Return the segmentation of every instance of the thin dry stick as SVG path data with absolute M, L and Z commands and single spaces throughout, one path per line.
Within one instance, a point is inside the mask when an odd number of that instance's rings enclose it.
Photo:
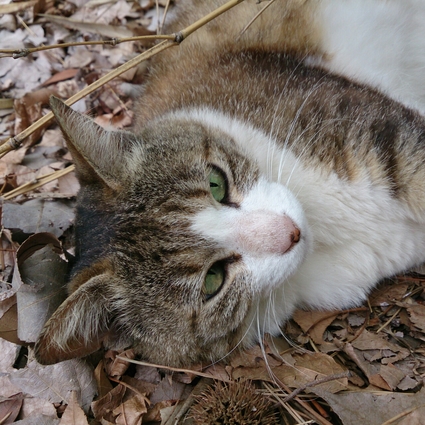
M 396 311 L 383 325 L 376 330 L 376 334 L 380 333 L 388 324 L 390 324 L 393 319 L 399 314 L 402 309 L 401 307 L 396 310 Z
M 301 412 L 298 411 L 289 404 L 284 402 L 271 385 L 266 382 L 262 382 L 265 387 L 269 392 L 274 399 L 287 411 L 289 415 L 291 415 L 294 420 L 298 422 L 296 424 L 305 423 L 304 419 L 301 416 Z
M 63 43 L 46 46 L 38 46 L 33 48 L 13 49 L 0 49 L 0 54 L 3 54 L 0 58 L 5 57 L 12 57 L 15 59 L 28 56 L 29 55 L 36 52 L 54 49 L 59 48 L 63 48 L 76 46 L 97 45 L 110 45 L 114 46 L 121 43 L 125 42 L 145 40 L 158 40 L 156 39 L 174 40 L 175 35 L 172 34 L 168 35 L 150 35 L 140 36 L 121 38 L 114 38 L 110 40 L 93 41 L 79 42 L 75 42 Z
M 168 370 L 175 372 L 180 372 L 194 375 L 199 376 L 206 378 L 217 379 L 224 382 L 230 383 L 233 382 L 229 379 L 219 378 L 212 376 L 214 375 L 204 373 L 189 369 L 180 368 L 176 368 L 168 366 L 161 365 L 130 359 L 119 356 L 116 357 L 119 359 L 124 360 L 127 362 L 150 367 Z
M 69 106 L 91 93 L 114 78 L 164 50 L 179 44 L 195 31 L 231 8 L 245 0 L 231 0 L 226 3 L 212 12 L 208 14 L 193 24 L 173 35 L 173 39 L 165 40 L 158 44 L 107 74 L 70 98 L 65 103 Z M 35 131 L 50 121 L 53 117 L 53 113 L 50 112 L 15 137 L 8 139 L 4 144 L 0 146 L 0 157 L 13 150 L 18 148 L 22 144 L 23 140 Z
M 318 423 L 322 425 L 332 425 L 332 424 L 315 411 L 307 402 L 302 400 L 297 396 L 295 396 L 295 399 L 301 407 L 305 409 L 309 414 L 313 416 Z M 284 384 L 284 383 L 280 382 L 279 385 L 288 393 L 290 393 L 289 387 Z
M 275 0 L 269 0 L 269 2 L 252 18 L 242 30 L 239 35 L 239 37 L 241 37 L 253 23 L 270 5 L 274 3 Z
M 344 378 L 347 378 L 351 376 L 351 375 L 350 371 L 345 371 L 345 372 L 338 374 L 330 375 L 323 378 L 314 380 L 299 387 L 289 394 L 283 401 L 283 402 L 287 402 L 291 400 L 306 389 L 324 383 Z
M 392 424 L 399 419 L 413 412 L 414 411 L 423 407 L 425 407 L 425 404 L 421 404 L 423 405 L 413 407 L 410 409 L 406 410 L 381 424 L 382 425 L 388 425 Z
M 108 376 L 108 379 L 129 389 L 137 394 L 146 402 L 150 405 L 150 401 L 146 396 L 145 394 L 141 392 L 138 388 L 127 383 L 122 380 L 117 379 L 111 376 Z
M 177 404 L 172 414 L 166 421 L 163 425 L 173 425 L 178 424 L 191 407 L 195 400 L 195 396 L 199 395 L 208 388 L 213 380 L 209 380 L 202 377 L 193 389 L 191 393 L 188 397 L 183 404 Z
M 52 173 L 47 174 L 37 178 L 30 182 L 26 183 L 3 195 L 2 200 L 9 200 L 13 198 L 23 194 L 31 191 L 35 189 L 61 177 L 75 170 L 75 166 L 71 165 L 64 169 L 56 171 Z
M 171 2 L 171 0 L 167 0 L 167 2 L 165 6 L 164 12 L 160 23 L 159 32 L 161 33 L 165 22 L 166 16 L 168 12 L 169 7 Z

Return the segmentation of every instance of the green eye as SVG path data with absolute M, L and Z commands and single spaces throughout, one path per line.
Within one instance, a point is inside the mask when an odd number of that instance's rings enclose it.
M 210 190 L 214 199 L 219 202 L 223 201 L 226 195 L 226 180 L 222 172 L 216 169 L 214 169 L 210 172 L 209 177 Z
M 225 276 L 225 272 L 223 263 L 218 262 L 213 265 L 208 271 L 205 277 L 203 291 L 207 299 L 214 295 L 218 291 L 222 285 L 224 281 Z

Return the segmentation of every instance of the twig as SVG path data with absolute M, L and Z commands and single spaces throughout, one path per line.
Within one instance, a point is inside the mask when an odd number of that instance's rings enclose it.
M 120 380 L 110 376 L 108 376 L 108 379 L 111 381 L 121 385 L 129 389 L 137 394 L 149 405 L 151 404 L 151 403 L 148 397 L 147 397 L 145 393 L 143 393 L 137 388 L 129 384 L 124 381 Z
M 173 39 L 168 39 L 163 41 L 100 78 L 96 81 L 84 89 L 68 99 L 65 103 L 69 106 L 96 90 L 114 78 L 118 76 L 142 62 L 152 57 L 162 51 L 179 44 L 196 30 L 238 4 L 245 0 L 231 0 L 186 28 L 173 35 Z M 53 113 L 50 112 L 15 137 L 9 138 L 5 143 L 0 146 L 0 157 L 13 150 L 18 148 L 22 143 L 25 138 L 53 119 Z
M 300 423 L 304 424 L 309 423 L 317 423 L 321 425 L 333 425 L 318 413 L 313 409 L 312 409 L 308 403 L 304 401 L 297 397 L 295 397 L 295 400 L 303 411 L 304 412 L 300 412 L 291 407 L 290 403 L 284 403 L 283 400 L 278 397 L 272 389 L 270 385 L 263 381 L 263 384 L 272 394 L 277 400 L 282 407 L 286 409 L 291 416 Z M 301 415 L 308 417 L 308 413 L 310 415 L 310 419 L 314 417 L 314 422 L 305 422 L 301 417 Z M 284 384 L 280 384 L 281 388 L 288 393 L 290 392 L 288 387 Z
M 401 307 L 396 310 L 396 311 L 383 325 L 376 330 L 376 334 L 380 333 L 387 325 L 391 323 L 391 322 L 400 312 L 402 308 Z
M 329 421 L 324 418 L 311 407 L 307 402 L 302 400 L 297 396 L 295 395 L 294 397 L 296 402 L 315 419 L 318 424 L 323 425 L 332 425 Z M 287 393 L 290 394 L 291 392 L 288 386 L 283 383 L 284 382 L 279 382 L 279 386 Z M 283 402 L 283 400 L 279 399 L 279 403 L 281 403 L 283 407 L 285 407 L 289 404 Z M 268 389 L 269 387 L 266 382 L 263 383 Z
M 167 0 L 161 22 L 160 21 L 159 32 L 161 33 L 165 22 L 166 16 L 168 12 L 169 7 L 171 2 L 171 0 Z
M 172 414 L 166 421 L 163 425 L 174 425 L 178 424 L 183 417 L 188 411 L 194 402 L 195 401 L 194 396 L 200 395 L 204 391 L 211 385 L 212 379 L 201 378 L 199 382 L 195 386 L 190 394 L 183 404 L 177 404 Z
M 283 402 L 287 402 L 291 400 L 306 389 L 312 387 L 328 382 L 343 378 L 347 378 L 351 376 L 351 372 L 349 371 L 345 371 L 345 372 L 338 374 L 330 375 L 320 379 L 317 379 L 311 382 L 305 384 L 299 387 L 289 394 L 283 401 Z
M 32 181 L 24 184 L 14 189 L 2 196 L 2 200 L 9 200 L 15 197 L 23 194 L 33 190 L 61 177 L 75 170 L 75 165 L 71 165 L 64 169 L 56 171 L 39 177 Z
M 253 17 L 241 31 L 238 37 L 239 38 L 242 36 L 253 23 L 270 5 L 274 3 L 275 0 L 269 0 L 267 4 Z
M 168 370 L 175 372 L 178 372 L 190 374 L 203 377 L 206 378 L 217 379 L 224 382 L 230 383 L 233 382 L 229 379 L 218 378 L 213 376 L 213 375 L 201 372 L 199 372 L 195 370 L 180 368 L 176 368 L 168 366 L 160 365 L 126 358 L 119 356 L 116 357 L 123 360 L 124 360 L 130 363 L 138 364 L 139 365 Z
M 172 35 L 150 35 L 140 36 L 121 38 L 113 38 L 110 40 L 75 42 L 63 43 L 46 46 L 43 45 L 32 48 L 14 49 L 0 49 L 0 54 L 4 55 L 0 57 L 12 57 L 15 59 L 28 56 L 29 55 L 36 52 L 54 49 L 59 48 L 64 48 L 76 46 L 99 45 L 109 45 L 114 46 L 125 42 L 145 40 L 155 40 L 159 39 L 174 40 L 175 35 L 171 34 Z
M 423 404 L 419 406 L 415 406 L 410 409 L 406 410 L 381 424 L 382 425 L 389 425 L 393 423 L 399 419 L 413 412 L 414 411 L 423 407 L 425 407 L 425 404 Z

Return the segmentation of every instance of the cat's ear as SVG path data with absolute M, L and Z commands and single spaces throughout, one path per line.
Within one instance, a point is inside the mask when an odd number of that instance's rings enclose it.
M 35 345 L 35 356 L 38 362 L 45 365 L 57 363 L 62 361 L 86 356 L 96 351 L 102 347 L 102 341 L 108 339 L 110 325 L 112 320 L 111 307 L 110 303 L 111 295 L 108 290 L 111 286 L 111 279 L 113 279 L 110 274 L 103 274 L 93 277 L 82 285 L 66 299 L 46 323 Z
M 79 179 L 84 183 L 101 182 L 113 189 L 119 189 L 120 181 L 125 174 L 125 153 L 132 145 L 131 141 L 134 137 L 131 133 L 120 131 L 108 131 L 99 126 L 90 118 L 73 110 L 59 99 L 53 96 L 50 99 L 50 106 L 61 128 L 74 161 Z

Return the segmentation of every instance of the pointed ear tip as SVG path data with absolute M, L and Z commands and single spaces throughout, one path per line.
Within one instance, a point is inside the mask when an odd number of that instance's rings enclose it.
M 68 108 L 66 104 L 59 98 L 53 95 L 51 95 L 49 99 L 50 106 L 52 111 L 55 115 L 62 112 Z

